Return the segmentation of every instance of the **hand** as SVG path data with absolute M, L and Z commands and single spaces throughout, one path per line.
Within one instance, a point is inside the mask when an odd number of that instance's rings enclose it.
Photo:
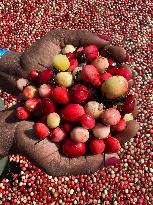
M 58 176 L 71 174 L 75 175 L 80 174 L 86 174 L 91 173 L 104 166 L 104 155 L 84 156 L 77 158 L 69 158 L 61 154 L 58 144 L 51 143 L 48 139 L 46 139 L 35 145 L 38 140 L 35 136 L 33 129 L 33 122 L 26 121 L 18 122 L 13 111 L 9 111 L 7 112 L 3 112 L 0 118 L 3 131 L 0 132 L 0 136 L 4 139 L 8 137 L 9 138 L 8 143 L 1 137 L 0 146 L 0 156 L 4 156 L 10 152 L 12 153 L 17 152 L 24 155 L 40 168 L 50 175 Z M 97 37 L 97 35 L 84 31 L 75 31 L 59 30 L 55 30 L 50 32 L 45 36 L 39 40 L 34 43 L 28 50 L 21 54 L 17 55 L 17 64 L 20 68 L 20 76 L 24 76 L 33 68 L 40 70 L 44 69 L 41 65 L 47 66 L 51 66 L 53 56 L 59 53 L 63 47 L 67 44 L 72 44 L 76 46 L 83 46 L 89 44 L 96 44 L 100 48 L 105 49 L 121 63 L 125 61 L 126 55 L 127 57 L 125 50 L 119 47 L 110 46 L 110 42 Z M 124 142 L 129 140 L 132 137 L 134 137 L 139 127 L 138 123 L 135 121 L 131 121 L 127 126 L 126 130 L 132 127 L 132 131 L 128 133 L 124 132 L 123 134 Z M 16 72 L 18 67 L 15 67 L 12 73 L 8 65 L 9 74 L 13 73 L 13 74 L 15 80 L 19 72 Z M 114 156 L 118 158 L 117 154 L 106 155 L 107 160 Z M 2 63 L 0 63 L 0 68 L 1 70 Z M 6 74 L 4 69 L 1 71 Z

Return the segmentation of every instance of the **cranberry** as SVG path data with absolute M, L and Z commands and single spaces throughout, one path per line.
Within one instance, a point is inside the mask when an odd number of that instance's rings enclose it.
M 125 100 L 124 105 L 123 103 L 122 110 L 126 113 L 130 113 L 134 110 L 135 102 L 135 96 L 131 95 L 128 95 Z
M 116 75 L 116 73 L 118 69 L 117 67 L 110 67 L 107 69 L 107 73 L 110 73 L 112 75 Z
M 41 84 L 47 83 L 50 79 L 51 80 L 54 74 L 52 70 L 51 69 L 47 69 L 43 71 L 39 74 L 38 79 L 38 83 Z
M 84 114 L 83 116 L 82 114 L 81 120 L 81 124 L 84 128 L 89 129 L 90 129 L 94 128 L 95 124 L 95 120 L 94 117 L 88 114 Z
M 84 155 L 86 151 L 86 148 L 85 143 L 79 142 L 75 142 L 70 139 L 66 139 L 63 144 L 63 151 L 67 156 L 72 157 L 78 157 Z
M 30 81 L 34 81 L 38 79 L 38 76 L 39 74 L 37 70 L 33 69 L 29 74 L 28 77 L 29 82 Z
M 87 87 L 83 85 L 79 84 L 78 84 L 74 86 L 71 91 L 71 100 L 74 102 L 79 103 L 83 102 L 87 99 L 89 92 Z
M 115 75 L 119 75 L 124 77 L 124 79 L 125 77 L 128 82 L 131 78 L 131 74 L 130 71 L 124 68 L 120 68 L 122 69 L 118 69 L 115 74 Z
M 43 114 L 45 115 L 49 115 L 47 114 L 54 112 L 56 107 L 55 108 L 55 104 L 48 98 L 43 98 L 42 101 Z
M 71 53 L 66 53 L 67 58 L 70 60 L 75 59 L 75 54 L 70 52 Z
M 115 60 L 109 57 L 107 58 L 109 65 L 109 66 L 114 67 L 116 66 L 116 64 Z

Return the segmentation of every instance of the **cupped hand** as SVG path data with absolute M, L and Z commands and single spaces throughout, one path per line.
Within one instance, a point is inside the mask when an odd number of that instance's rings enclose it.
M 61 153 L 60 146 L 46 139 L 36 144 L 38 140 L 33 131 L 33 122 L 27 121 L 19 122 L 16 117 L 13 109 L 10 111 L 1 112 L 0 120 L 1 124 L 0 125 L 0 157 L 7 155 L 9 153 L 19 153 L 24 155 L 36 165 L 50 175 L 57 176 L 67 175 L 88 174 L 104 167 L 106 163 L 105 158 L 112 163 L 110 159 L 115 157 L 117 159 L 119 158 L 117 154 L 111 153 L 112 154 L 83 156 L 78 158 L 68 158 Z M 38 40 L 28 49 L 23 53 L 14 53 L 12 59 L 11 53 L 5 54 L 5 55 L 0 62 L 0 77 L 4 82 L 6 78 L 9 86 L 4 86 L 6 91 L 10 91 L 15 94 L 19 93 L 16 88 L 16 79 L 20 77 L 26 77 L 30 70 L 34 68 L 38 70 L 44 69 L 44 66 L 48 67 L 52 65 L 53 56 L 59 53 L 66 44 L 71 44 L 75 46 L 84 46 L 90 44 L 96 44 L 99 48 L 107 50 L 112 56 L 122 64 L 128 55 L 123 48 L 116 46 L 111 46 L 109 41 L 103 36 L 101 38 L 96 35 L 86 31 L 79 30 L 75 31 L 71 30 L 55 30 L 50 32 L 39 40 Z M 126 129 L 122 134 L 122 138 L 120 138 L 121 143 L 124 143 L 136 135 L 139 128 L 137 121 L 128 121 Z M 127 131 L 131 130 L 131 132 Z

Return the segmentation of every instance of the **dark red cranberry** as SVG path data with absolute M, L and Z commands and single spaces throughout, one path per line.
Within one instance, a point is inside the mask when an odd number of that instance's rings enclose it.
M 130 113 L 133 112 L 135 104 L 135 96 L 131 95 L 128 95 L 126 98 L 124 103 L 122 107 L 122 111 L 126 113 Z
M 30 81 L 34 81 L 38 79 L 39 72 L 38 71 L 33 69 L 29 74 L 28 77 L 29 82 Z
M 70 60 L 75 59 L 75 54 L 70 52 L 71 53 L 66 53 L 67 58 Z
M 56 108 L 54 103 L 48 98 L 43 98 L 42 101 L 42 105 L 43 113 L 44 115 L 48 115 L 50 113 L 54 112 Z
M 118 69 L 117 67 L 110 67 L 107 69 L 107 73 L 110 73 L 112 75 L 116 75 L 116 73 Z
M 43 71 L 39 74 L 38 79 L 38 83 L 41 84 L 47 83 L 49 81 L 53 78 L 54 74 L 53 70 L 51 69 L 47 69 Z

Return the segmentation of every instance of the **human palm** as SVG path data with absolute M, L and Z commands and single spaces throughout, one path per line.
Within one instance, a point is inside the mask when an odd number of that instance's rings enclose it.
M 107 159 L 114 157 L 118 158 L 118 155 L 113 153 L 104 155 L 103 154 L 82 156 L 78 158 L 69 158 L 62 154 L 60 144 L 56 144 L 46 139 L 36 144 L 38 140 L 33 131 L 33 122 L 29 121 L 18 121 L 14 112 L 14 107 L 13 109 L 1 113 L 0 118 L 0 158 L 10 153 L 18 153 L 24 155 L 36 165 L 50 175 L 57 176 L 67 175 L 88 174 L 93 172 L 105 166 L 105 158 Z M 23 53 L 10 52 L 5 54 L 0 61 L 0 87 L 13 94 L 17 95 L 18 91 L 16 87 L 16 79 L 20 77 L 26 77 L 30 70 L 34 68 L 40 71 L 44 69 L 44 66 L 48 67 L 52 65 L 53 56 L 59 53 L 66 44 L 71 44 L 75 46 L 84 46 L 90 44 L 95 44 L 100 48 L 107 51 L 122 64 L 127 56 L 124 49 L 116 46 L 110 46 L 110 43 L 107 38 L 100 38 L 96 35 L 86 31 L 79 30 L 75 31 L 65 30 L 55 30 L 50 32 L 39 40 L 38 40 L 28 49 Z M 129 140 L 132 136 L 133 138 L 140 127 L 136 121 L 129 121 L 126 128 L 119 138 L 122 144 Z

